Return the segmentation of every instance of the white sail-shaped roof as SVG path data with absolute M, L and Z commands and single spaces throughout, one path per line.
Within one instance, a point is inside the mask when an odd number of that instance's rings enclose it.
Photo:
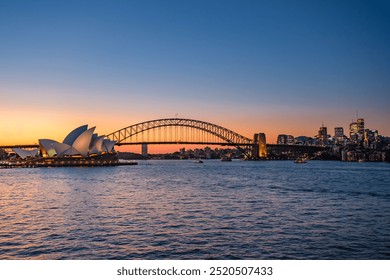
M 76 155 L 80 155 L 81 153 L 73 147 L 72 146 L 68 146 L 70 147 L 61 154 L 63 157 L 64 155 L 69 156 Z
M 67 144 L 61 143 L 53 143 L 52 145 L 55 150 L 56 150 L 57 156 L 68 155 L 65 153 L 70 147 L 71 149 L 71 146 Z
M 39 142 L 40 148 L 42 152 L 42 154 L 46 154 L 50 157 L 52 157 L 55 155 L 57 155 L 57 152 L 54 146 L 56 145 L 54 144 L 59 144 L 57 141 L 49 139 L 40 139 L 38 140 Z
M 41 152 L 44 157 L 65 156 L 81 155 L 87 157 L 91 154 L 100 154 L 103 152 L 112 152 L 116 141 L 112 141 L 108 139 L 103 136 L 99 136 L 98 134 L 94 133 L 95 127 L 88 129 L 88 125 L 84 125 L 75 129 L 65 137 L 64 142 L 60 143 L 54 140 L 48 139 L 40 139 L 39 142 Z M 17 150 L 16 153 L 22 157 L 32 156 L 24 151 L 24 150 Z
M 20 157 L 23 159 L 24 159 L 28 157 L 33 157 L 37 156 L 39 151 L 38 149 L 30 150 L 26 150 L 19 148 L 13 148 L 12 150 Z
M 90 149 L 90 153 L 93 154 L 98 154 L 102 152 L 103 150 L 103 145 L 104 137 L 106 136 L 101 136 L 99 137 L 98 137 L 94 140 L 92 145 Z
M 94 133 L 92 136 L 91 143 L 91 147 L 92 147 L 96 139 L 99 137 L 97 133 Z
M 116 143 L 116 141 L 112 141 L 108 139 L 104 139 L 103 144 L 103 151 L 110 152 L 111 152 L 113 148 Z
M 86 156 L 84 157 L 88 156 L 90 144 L 95 127 L 94 127 L 85 131 L 77 137 L 77 138 L 73 143 L 72 147 L 78 151 L 79 151 L 81 155 Z
M 87 130 L 88 126 L 89 125 L 84 125 L 75 129 L 67 135 L 63 141 L 64 144 L 68 144 L 68 145 L 72 146 L 75 141 L 81 134 Z

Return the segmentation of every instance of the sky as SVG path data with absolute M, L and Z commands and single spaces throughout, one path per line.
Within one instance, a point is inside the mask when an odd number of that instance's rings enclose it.
M 50 138 L 60 141 L 74 128 L 84 124 L 95 126 L 98 134 L 106 134 L 136 123 L 161 118 L 180 117 L 212 122 L 251 138 L 254 133 L 265 132 L 269 143 L 275 143 L 278 134 L 315 136 L 323 122 L 332 136 L 334 127 L 341 126 L 348 130 L 349 123 L 358 116 L 365 119 L 366 127 L 379 130 L 380 134 L 390 137 L 390 1 L 300 1 L 228 1 L 185 1 L 123 1 L 36 1 L 0 0 L 0 145 L 37 143 L 39 138 Z

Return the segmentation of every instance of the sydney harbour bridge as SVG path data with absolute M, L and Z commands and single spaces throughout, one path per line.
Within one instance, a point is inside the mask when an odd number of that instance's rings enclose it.
M 253 158 L 257 157 L 266 156 L 265 136 L 263 136 L 263 142 L 264 146 L 261 155 L 260 151 L 259 134 L 255 134 L 254 139 L 248 138 L 231 130 L 215 124 L 203 121 L 179 118 L 167 118 L 148 121 L 132 125 L 119 130 L 107 135 L 110 139 L 116 141 L 118 146 L 123 145 L 158 144 L 191 144 L 208 145 L 231 146 L 235 147 L 241 151 L 245 156 Z
M 207 145 L 230 146 L 234 147 L 241 151 L 246 158 L 253 159 L 261 159 L 267 157 L 267 147 L 265 133 L 255 133 L 252 139 L 224 127 L 208 122 L 198 120 L 181 118 L 166 118 L 147 121 L 131 125 L 113 132 L 106 135 L 110 140 L 116 141 L 116 146 L 131 145 L 152 145 L 175 144 L 190 144 Z M 35 148 L 39 145 L 15 145 L 13 146 L 0 146 L 0 148 L 6 149 L 18 147 L 23 148 Z M 268 145 L 269 147 L 276 146 L 283 146 L 281 145 Z

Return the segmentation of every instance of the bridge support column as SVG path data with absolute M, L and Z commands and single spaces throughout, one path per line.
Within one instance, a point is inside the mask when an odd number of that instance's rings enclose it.
M 252 151 L 252 155 L 251 156 L 253 160 L 255 160 L 259 158 L 259 152 L 258 137 L 259 139 L 258 134 L 254 134 L 253 141 Z
M 148 145 L 145 143 L 142 144 L 141 153 L 144 158 L 146 158 L 148 157 Z
M 265 133 L 259 133 L 259 146 L 260 158 L 262 159 L 266 159 L 267 157 L 267 153 L 266 138 Z
M 267 154 L 266 137 L 264 133 L 257 133 L 255 134 L 254 135 L 253 142 L 254 144 L 252 150 L 252 159 L 265 159 L 267 158 Z

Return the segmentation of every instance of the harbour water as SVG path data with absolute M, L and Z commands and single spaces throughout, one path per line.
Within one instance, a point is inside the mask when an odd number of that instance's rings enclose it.
M 307 164 L 295 164 L 290 161 L 262 161 L 258 162 L 205 160 L 203 164 L 197 164 L 192 161 L 142 161 L 136 166 L 86 168 L 66 167 L 62 168 L 0 169 L 0 259 L 390 259 L 390 163 L 356 163 L 311 161 Z

